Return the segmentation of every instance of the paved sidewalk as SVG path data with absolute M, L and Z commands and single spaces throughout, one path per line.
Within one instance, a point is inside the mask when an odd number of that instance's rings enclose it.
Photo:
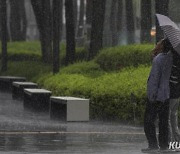
M 10 154 L 11 153 L 15 154 L 18 153 L 59 153 L 88 154 L 141 154 L 141 149 L 147 146 L 146 140 L 144 134 L 142 127 L 135 127 L 123 125 L 115 123 L 108 123 L 93 121 L 79 123 L 81 122 L 63 122 L 52 120 L 50 120 L 48 113 L 34 113 L 23 109 L 23 101 L 12 100 L 11 93 L 6 93 L 0 92 L 0 153 Z

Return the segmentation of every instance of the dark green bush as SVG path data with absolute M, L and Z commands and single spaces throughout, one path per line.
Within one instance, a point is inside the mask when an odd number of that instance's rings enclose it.
M 8 60 L 13 61 L 41 61 L 41 56 L 39 55 L 34 54 L 30 53 L 31 54 L 21 54 L 17 53 L 19 54 L 13 53 L 8 53 Z
M 75 58 L 75 62 L 78 62 L 86 60 L 87 58 L 88 51 L 84 48 L 80 47 L 76 48 Z M 61 55 L 60 53 L 61 63 L 63 65 L 65 65 L 65 58 L 66 54 L 65 53 L 66 47 L 64 47 L 64 48 L 60 50 Z
M 12 61 L 40 61 L 41 59 L 41 51 L 40 42 L 36 41 L 34 42 L 9 42 L 7 47 L 8 53 L 8 59 Z M 76 48 L 75 61 L 82 61 L 86 59 L 87 55 L 87 51 L 86 49 L 81 47 L 82 48 Z M 65 44 L 62 43 L 60 46 L 60 59 L 61 65 L 64 65 L 65 63 L 65 53 L 66 48 Z M 1 51 L 0 53 L 0 59 L 1 57 Z
M 8 59 L 14 61 L 29 61 L 27 60 L 36 61 L 40 61 L 41 57 L 40 48 L 40 44 L 37 42 L 9 42 L 7 47 L 8 55 Z M 1 54 L 0 52 L 0 56 L 1 58 Z
M 23 76 L 27 78 L 28 80 L 36 82 L 42 87 L 52 91 L 53 95 L 62 96 L 71 96 L 89 98 L 90 100 L 90 114 L 91 118 L 106 119 L 118 120 L 125 121 L 132 121 L 134 118 L 133 107 L 135 107 L 136 118 L 139 122 L 143 122 L 144 109 L 144 105 L 146 101 L 146 83 L 150 68 L 148 65 L 138 65 L 142 63 L 148 64 L 149 55 L 152 45 L 137 45 L 133 46 L 127 46 L 119 47 L 115 48 L 105 49 L 97 56 L 96 61 L 99 63 L 95 63 L 95 61 L 87 62 L 81 62 L 61 68 L 59 73 L 55 75 L 51 74 L 52 67 L 37 61 L 8 61 L 8 71 L 4 73 L 0 73 L 0 75 L 6 75 Z M 21 46 L 17 43 L 11 45 L 16 45 L 16 49 L 12 48 L 9 53 L 16 53 L 20 56 L 24 54 L 27 55 L 33 53 L 38 60 L 37 56 L 40 56 L 40 49 L 35 41 L 38 50 L 35 48 L 27 45 L 26 48 L 22 46 L 21 48 L 28 49 L 26 50 L 17 50 Z M 87 54 L 85 50 L 83 52 L 80 48 L 78 61 L 81 61 L 83 56 Z M 62 47 L 61 54 L 63 58 L 65 55 L 65 46 L 60 46 Z M 103 70 L 117 70 L 114 72 L 106 72 Z M 121 71 L 117 71 L 120 67 L 116 67 L 122 64 Z M 127 69 L 123 67 L 128 66 Z M 122 49 L 120 53 L 119 49 Z M 133 104 L 135 102 L 136 106 Z M 107 55 L 105 54 L 107 51 Z
M 48 78 L 42 77 L 39 78 L 38 83 L 48 89 L 52 91 L 54 95 L 61 96 L 74 96 L 79 97 L 90 98 L 91 101 L 90 106 L 90 112 L 91 118 L 109 119 L 120 120 L 128 121 L 128 120 L 132 121 L 134 119 L 133 108 L 134 102 L 138 104 L 135 109 L 136 115 L 137 120 L 141 122 L 143 121 L 144 110 L 144 106 L 146 99 L 146 85 L 147 77 L 149 73 L 149 67 L 141 66 L 137 68 L 131 68 L 123 70 L 118 73 L 105 73 L 95 78 L 81 74 L 73 72 L 73 74 L 65 73 L 60 73 L 54 76 L 50 75 L 49 74 Z M 132 93 L 134 96 L 133 101 L 131 98 Z
M 79 63 L 63 68 L 60 73 L 52 76 L 51 69 L 49 66 L 39 62 L 29 62 L 31 61 L 23 62 L 19 62 L 8 62 L 8 71 L 0 75 L 6 75 L 23 76 L 27 78 L 28 80 L 36 82 L 42 87 L 52 91 L 53 95 L 60 96 L 72 96 L 79 97 L 90 98 L 90 114 L 91 118 L 119 120 L 128 121 L 134 120 L 133 113 L 133 102 L 137 103 L 136 110 L 136 117 L 138 121 L 142 122 L 144 110 L 144 105 L 146 98 L 146 82 L 149 71 L 149 67 L 144 66 L 140 66 L 137 68 L 133 68 L 123 69 L 121 72 L 107 73 L 101 70 L 98 65 L 92 62 L 87 62 Z M 135 95 L 134 96 L 133 101 L 131 98 L 131 94 Z
M 20 76 L 22 76 L 27 78 L 27 80 L 35 81 L 41 76 L 46 76 L 45 74 L 49 73 L 51 70 L 50 66 L 47 65 L 40 62 L 26 61 L 20 61 L 22 62 L 18 61 L 14 62 L 9 61 L 8 64 L 8 69 L 7 71 L 2 73 L 1 71 L 0 75 Z
M 93 62 L 94 61 L 87 62 L 83 61 L 85 62 L 81 62 L 70 65 L 61 69 L 61 74 L 81 74 L 87 76 L 93 77 L 97 77 L 104 74 L 106 72 L 102 71 L 102 70 L 98 64 Z
M 95 60 L 98 63 L 102 69 L 107 71 L 110 70 L 119 70 L 125 67 L 133 66 L 137 66 L 141 64 L 150 64 L 151 61 L 150 54 L 153 47 L 153 45 L 129 45 L 127 46 L 123 46 L 108 48 L 101 50 L 99 54 L 97 56 Z

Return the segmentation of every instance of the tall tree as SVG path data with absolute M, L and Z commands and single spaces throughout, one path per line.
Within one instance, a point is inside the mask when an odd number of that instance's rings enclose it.
M 1 27 L 2 43 L 2 59 L 1 63 L 2 61 L 1 71 L 6 71 L 7 69 L 7 7 L 6 0 L 0 0 L 0 9 L 1 13 L 0 11 L 1 19 Z
M 25 41 L 26 39 L 27 25 L 26 13 L 25 8 L 25 1 L 23 0 L 18 0 L 20 4 L 21 7 L 20 8 L 21 22 L 22 26 L 21 24 L 22 29 L 21 32 L 22 30 L 21 35 L 21 39 Z
M 110 26 L 111 22 L 110 24 L 111 9 L 112 1 L 107 0 L 105 5 L 105 9 L 104 22 L 103 37 L 103 47 L 108 47 L 112 45 L 111 29 Z
M 61 15 L 61 11 L 60 9 L 62 5 L 62 0 L 53 0 L 53 72 L 54 74 L 59 72 L 59 50 L 60 36 L 59 38 L 60 34 Z
M 110 23 L 111 30 L 112 34 L 112 46 L 116 46 L 118 43 L 117 27 L 117 14 L 116 16 L 117 12 L 117 0 L 112 0 L 111 10 Z
M 116 5 L 118 5 L 117 18 L 117 30 L 119 33 L 122 29 L 122 23 L 123 9 L 123 0 L 118 0 L 118 4 Z
M 135 42 L 135 32 L 134 21 L 133 8 L 133 4 L 132 0 L 128 0 L 124 1 L 126 2 L 126 18 L 127 32 L 127 43 L 130 44 Z
M 103 37 L 103 47 L 108 47 L 112 45 L 111 29 L 111 25 L 110 27 L 111 23 L 110 21 L 111 19 L 111 11 L 112 1 L 107 0 L 105 5 L 105 9 L 104 22 Z
M 151 42 L 151 37 L 150 33 L 152 26 L 151 10 L 151 0 L 142 0 L 141 3 L 141 43 L 146 43 Z
M 26 30 L 27 24 L 25 11 L 25 7 L 24 0 L 9 0 L 10 4 L 10 26 L 11 40 L 14 41 L 24 41 L 26 38 Z
M 85 12 L 84 7 L 85 3 L 84 5 L 84 0 L 80 0 L 80 14 L 79 12 L 80 16 L 79 14 L 79 20 L 78 29 L 77 36 L 80 37 L 83 35 L 84 21 L 84 14 Z
M 70 64 L 68 63 L 73 63 L 75 59 L 75 34 L 74 19 L 73 10 L 72 12 L 73 8 L 73 1 L 71 0 L 65 0 L 65 9 L 66 25 L 66 65 Z
M 168 16 L 168 12 L 169 0 L 156 0 L 155 3 L 155 7 L 156 13 L 161 14 Z M 157 19 L 156 18 L 156 42 L 157 42 L 161 39 L 163 38 L 163 33 L 158 23 Z
M 91 36 L 91 30 L 90 26 L 91 28 L 92 18 L 92 0 L 86 0 L 86 30 L 87 34 L 85 35 L 87 35 L 87 39 L 89 40 Z
M 106 0 L 92 0 L 92 7 L 93 5 L 92 12 L 92 22 L 91 35 L 90 46 L 88 58 L 90 60 L 94 57 L 103 46 L 103 34 L 104 20 L 105 8 Z
M 42 58 L 43 62 L 48 63 L 50 63 L 52 60 L 52 28 L 51 13 L 50 0 L 31 0 L 31 2 L 34 12 L 37 24 L 40 34 L 41 48 L 42 54 Z
M 73 0 L 73 9 L 74 21 L 75 35 L 75 37 L 77 33 L 77 29 L 78 17 L 78 4 L 77 0 Z
M 6 39 L 7 37 L 7 42 L 10 41 L 10 34 L 8 28 L 8 23 L 7 25 L 7 29 L 6 27 L 7 33 L 6 32 L 7 36 Z M 2 29 L 1 24 L 0 25 L 0 39 L 1 41 L 2 39 L 2 33 L 1 32 L 2 30 L 1 27 Z M 6 3 L 7 10 L 9 9 L 7 8 L 11 8 L 7 5 L 9 5 L 8 0 Z M 8 22 L 8 14 L 7 16 L 7 24 Z M 1 17 L 0 19 L 0 23 L 1 23 Z M 8 12 L 8 11 L 7 11 L 7 12 Z
M 60 0 L 60 9 L 59 7 L 60 11 L 60 18 L 59 16 L 60 20 L 59 18 L 60 22 L 60 42 L 62 40 L 63 34 L 63 12 L 64 0 Z

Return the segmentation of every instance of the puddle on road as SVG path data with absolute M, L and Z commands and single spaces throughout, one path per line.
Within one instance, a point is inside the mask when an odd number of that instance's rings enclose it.
M 124 150 L 129 148 L 129 150 L 137 150 L 137 146 L 144 142 L 144 136 L 140 135 L 134 135 L 134 137 L 129 135 L 127 136 L 118 135 L 112 134 L 114 135 L 107 134 L 109 135 L 103 134 L 69 134 L 63 133 L 61 134 L 52 134 L 20 135 L 21 134 L 15 135 L 0 135 L 0 151 L 31 152 L 37 152 L 41 153 L 50 151 L 49 152 L 49 153 L 58 152 L 82 153 L 86 151 L 86 153 L 96 152 L 101 153 L 105 153 L 109 151 L 119 151 L 119 152 L 124 149 Z
M 143 133 L 142 128 L 126 126 L 115 124 L 99 122 L 72 123 L 68 123 L 60 121 L 55 120 L 51 120 L 48 113 L 35 113 L 28 111 L 24 110 L 22 101 L 14 100 L 12 99 L 11 94 L 5 93 L 0 93 L 0 151 L 10 153 L 21 152 L 40 153 L 75 153 L 79 154 L 90 153 L 97 154 L 101 153 L 105 154 L 114 153 L 130 154 L 129 153 L 137 154 L 141 153 L 140 149 L 146 146 L 145 137 Z M 123 134 L 124 131 L 128 134 Z M 37 133 L 39 132 L 45 132 L 43 133 Z

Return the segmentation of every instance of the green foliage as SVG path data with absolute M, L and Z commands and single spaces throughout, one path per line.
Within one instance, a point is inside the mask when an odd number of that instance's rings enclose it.
M 88 76 L 83 73 L 79 73 L 79 70 L 75 71 L 71 74 L 67 70 L 62 73 L 57 74 L 54 76 L 51 75 L 47 78 L 40 78 L 38 81 L 39 84 L 52 91 L 54 95 L 61 96 L 74 96 L 79 97 L 90 98 L 91 102 L 90 107 L 90 112 L 91 118 L 113 119 L 122 120 L 133 120 L 133 102 L 137 103 L 136 110 L 136 117 L 141 123 L 143 120 L 144 110 L 144 106 L 146 99 L 146 84 L 147 78 L 149 71 L 149 67 L 144 66 L 140 66 L 137 68 L 133 68 L 125 69 L 118 73 L 105 73 L 95 78 L 90 76 Z M 134 95 L 134 99 L 132 101 L 131 97 L 132 93 Z M 74 68 L 73 64 L 71 67 Z
M 96 63 L 93 61 L 87 62 L 83 61 L 85 62 L 81 62 L 70 65 L 66 67 L 62 68 L 61 73 L 62 74 L 81 74 L 92 77 L 97 77 L 104 74 L 105 72 L 101 70 L 100 66 Z
M 42 87 L 52 91 L 55 96 L 70 96 L 81 97 L 90 99 L 90 114 L 91 118 L 131 121 L 134 119 L 133 108 L 135 108 L 136 118 L 139 122 L 143 122 L 144 106 L 146 99 L 146 83 L 150 69 L 149 62 L 150 50 L 153 48 L 152 45 L 134 45 L 111 48 L 103 49 L 94 61 L 86 62 L 81 60 L 87 55 L 87 51 L 82 48 L 77 49 L 77 54 L 76 54 L 78 62 L 74 64 L 61 68 L 59 73 L 54 76 L 51 72 L 51 66 L 46 65 L 37 60 L 40 55 L 40 45 L 36 42 L 27 42 L 25 43 L 10 43 L 8 52 L 13 58 L 13 54 L 19 56 L 26 55 L 28 56 L 34 54 L 36 61 L 30 60 L 32 61 L 8 61 L 8 71 L 4 73 L 0 73 L 0 75 L 6 75 L 23 76 L 27 78 L 28 80 L 36 82 Z M 61 57 L 65 57 L 65 45 L 61 44 Z M 108 72 L 104 71 L 108 69 Z
M 80 47 L 76 48 L 75 58 L 75 62 L 78 62 L 86 60 L 87 58 L 88 51 L 84 48 L 83 47 Z M 65 59 L 66 53 L 65 55 L 66 49 L 66 48 L 63 44 L 62 49 L 60 49 L 60 53 L 61 63 L 63 66 L 65 63 Z
M 39 42 L 35 41 L 37 42 L 8 42 L 7 48 L 8 52 L 8 58 L 9 60 L 20 61 L 32 60 L 33 61 L 39 61 L 41 58 L 40 46 Z M 1 58 L 1 54 L 0 52 L 0 56 Z
M 96 58 L 96 62 L 99 64 L 102 69 L 107 71 L 110 70 L 119 70 L 125 67 L 133 66 L 137 66 L 141 64 L 150 64 L 150 54 L 153 47 L 154 46 L 150 45 L 145 44 L 143 45 L 132 45 L 115 47 L 103 49 Z
M 82 47 L 78 47 L 77 49 L 76 47 L 76 52 L 75 57 L 76 61 L 80 61 L 85 60 L 87 59 L 88 53 L 87 49 L 86 49 Z
M 50 72 L 50 67 L 47 65 L 40 62 L 26 61 L 21 62 L 17 61 L 18 62 L 13 62 L 9 61 L 8 64 L 8 70 L 6 72 L 2 73 L 0 73 L 0 75 L 4 75 L 17 76 L 22 76 L 27 78 L 27 80 L 36 81 L 40 76 L 44 76 L 45 74 Z
M 36 41 L 32 42 L 9 42 L 7 46 L 8 54 L 8 59 L 12 61 L 40 61 L 41 59 L 41 49 L 40 42 Z M 82 61 L 86 59 L 87 55 L 87 51 L 86 49 L 81 47 L 82 48 L 76 48 L 76 52 L 75 57 L 76 61 Z M 65 44 L 61 43 L 60 48 L 60 61 L 61 65 L 64 65 L 65 63 L 65 56 L 66 48 Z M 0 59 L 1 57 L 1 51 L 0 53 Z

